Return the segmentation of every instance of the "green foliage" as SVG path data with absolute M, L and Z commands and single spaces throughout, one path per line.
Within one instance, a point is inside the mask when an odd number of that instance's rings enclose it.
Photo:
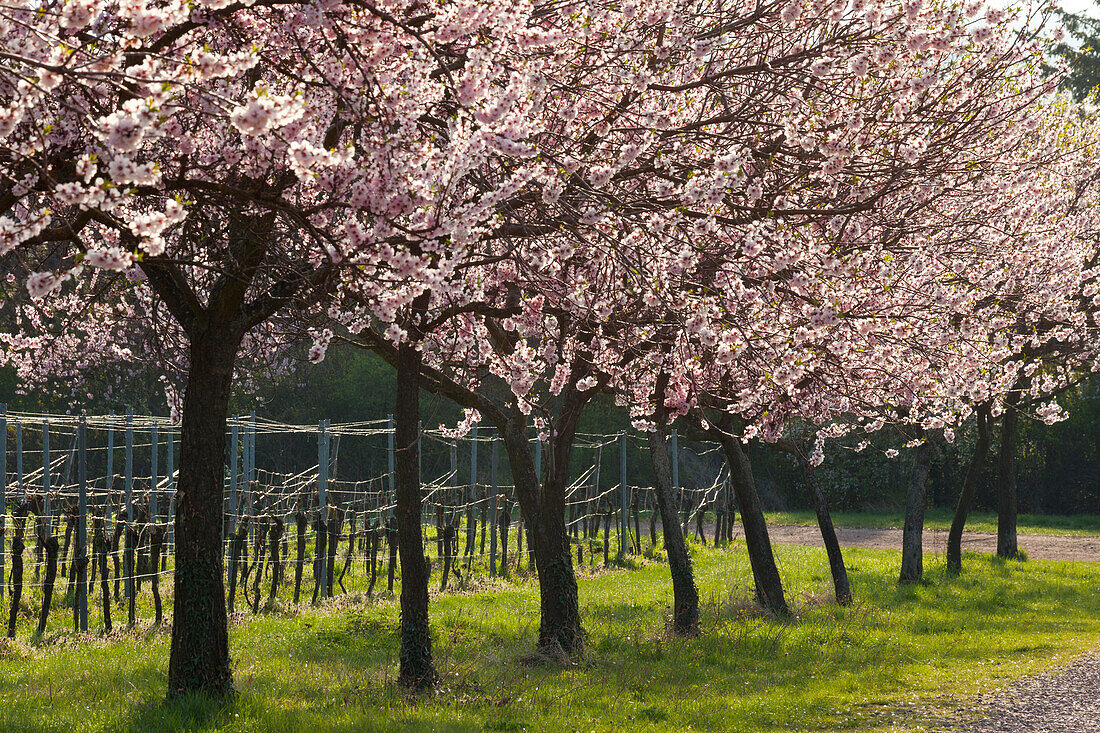
M 581 578 L 581 596 L 590 649 L 583 663 L 563 669 L 522 665 L 537 636 L 538 589 L 533 581 L 495 584 L 481 593 L 438 596 L 432 604 L 433 641 L 442 682 L 435 696 L 410 700 L 396 685 L 398 608 L 395 599 L 335 601 L 321 609 L 239 617 L 230 631 L 239 699 L 226 705 L 193 698 L 164 704 L 168 634 L 146 631 L 77 643 L 67 634 L 0 645 L 0 729 L 25 731 L 174 730 L 275 731 L 320 730 L 738 730 L 742 731 L 873 730 L 932 724 L 942 712 L 981 692 L 1100 644 L 1100 565 L 1036 561 L 998 563 L 972 555 L 962 576 L 948 579 L 938 563 L 929 568 L 929 585 L 897 587 L 898 552 L 851 550 L 846 553 L 857 603 L 849 609 L 831 604 L 825 553 L 817 548 L 778 547 L 777 558 L 796 605 L 793 618 L 781 621 L 759 614 L 750 603 L 750 574 L 742 546 L 725 551 L 696 548 L 695 563 L 703 606 L 700 638 L 679 640 L 664 631 L 672 596 L 666 566 L 651 564 Z
M 1093 93 L 1100 84 L 1100 19 L 1083 14 L 1073 14 L 1061 9 L 1055 9 L 1054 13 L 1056 21 L 1065 30 L 1066 38 L 1052 47 L 1051 52 L 1055 55 L 1063 58 L 1072 65 L 1071 72 L 1063 83 L 1077 101 L 1083 101 Z

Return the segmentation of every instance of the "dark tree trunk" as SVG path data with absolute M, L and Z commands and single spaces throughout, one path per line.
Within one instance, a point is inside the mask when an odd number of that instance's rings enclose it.
M 414 343 L 406 342 L 398 346 L 395 421 L 396 460 L 395 465 L 396 514 L 402 573 L 401 596 L 401 630 L 399 683 L 406 687 L 418 690 L 430 688 L 438 677 L 432 659 L 431 641 L 428 610 L 430 565 L 424 553 L 421 532 L 421 495 L 418 436 L 420 376 L 422 357 Z M 427 301 L 422 295 L 417 301 Z
M 319 512 L 315 526 L 316 530 L 315 551 L 313 561 L 313 566 L 314 588 L 312 594 L 311 603 L 316 604 L 325 578 L 322 576 L 324 562 L 327 557 L 327 528 L 323 518 L 323 514 Z
M 128 619 L 128 626 L 133 627 L 136 622 L 136 598 L 138 591 L 136 583 L 136 548 L 138 537 L 137 529 L 127 528 L 126 533 L 126 554 L 127 578 L 129 585 L 129 591 L 127 599 Z
M 572 657 L 583 653 L 583 631 L 580 618 L 578 591 L 566 521 L 566 495 L 569 458 L 582 403 L 567 397 L 563 399 L 562 414 L 557 434 L 547 443 L 547 462 L 541 491 L 524 423 L 517 410 L 513 420 L 501 429 L 513 474 L 523 520 L 528 532 L 528 544 L 538 576 L 540 591 L 540 613 L 539 647 L 545 649 L 559 649 L 566 655 Z
M 111 601 L 110 586 L 108 574 L 108 557 L 110 549 L 106 534 L 104 520 L 95 520 L 95 534 L 99 547 L 98 562 L 100 570 L 101 596 L 105 632 L 110 633 L 112 629 L 111 616 Z
M 902 563 L 899 582 L 906 583 L 917 583 L 923 578 L 923 531 L 928 477 L 931 459 L 931 444 L 926 440 L 914 450 L 914 459 L 907 491 L 905 520 L 903 525 L 902 554 Z
M 226 453 L 226 418 L 234 363 L 242 334 L 223 332 L 209 326 L 205 332 L 191 334 L 190 369 L 183 405 L 174 533 L 176 552 L 172 638 L 168 675 L 168 697 L 199 691 L 217 698 L 232 695 L 233 688 L 228 645 L 227 618 L 223 579 L 222 550 L 223 471 Z
M 23 555 L 25 547 L 24 537 L 26 522 L 26 509 L 24 504 L 21 508 L 17 508 L 13 515 L 14 535 L 11 542 L 10 600 L 11 604 L 7 630 L 8 638 L 15 638 L 16 625 L 23 587 L 23 576 L 24 572 Z
M 115 518 L 114 529 L 111 539 L 111 552 L 112 556 L 115 580 L 114 585 L 114 600 L 117 604 L 120 599 L 120 585 L 122 577 L 120 553 L 120 546 L 125 529 L 125 524 L 121 508 Z
M 509 573 L 508 562 L 508 547 L 511 519 L 511 503 L 506 497 L 503 501 L 503 507 L 499 518 L 500 525 L 499 529 L 501 542 L 501 573 L 503 577 L 508 577 Z
M 352 518 L 349 524 L 347 549 L 343 566 L 337 582 L 341 589 L 342 593 L 347 594 L 346 588 L 344 587 L 343 580 L 345 575 L 352 565 L 356 537 L 354 517 L 354 513 L 351 513 Z
M 65 595 L 68 595 L 73 579 L 71 573 L 72 563 L 67 563 L 76 516 L 72 511 L 65 511 L 65 526 L 64 539 L 60 556 L 60 573 L 63 578 L 67 578 L 66 582 Z M 69 570 L 68 578 L 66 572 L 67 566 Z M 75 546 L 73 549 L 75 555 Z
M 279 547 L 283 539 L 285 523 L 282 517 L 276 516 L 273 520 L 273 525 L 270 533 L 269 550 L 272 566 L 272 575 L 268 598 L 268 606 L 274 603 L 278 586 L 281 582 L 283 569 Z
M 230 539 L 230 543 L 228 603 L 228 612 L 233 613 L 235 609 L 236 592 L 239 574 L 236 569 L 242 561 L 242 554 L 247 535 L 247 520 L 245 517 L 236 529 Z
M 697 588 L 694 579 L 692 564 L 677 518 L 671 475 L 671 468 L 663 423 L 658 422 L 656 430 L 647 434 L 655 480 L 655 493 L 657 509 L 660 513 L 662 526 L 674 592 L 673 627 L 675 633 L 682 635 L 692 635 L 698 632 L 699 609 Z
M 820 530 L 826 550 L 833 580 L 835 597 L 838 604 L 845 606 L 852 604 L 852 597 L 850 587 L 841 549 L 835 531 L 826 499 L 817 482 L 813 467 L 805 457 L 800 456 L 814 505 Z
M 740 439 L 727 433 L 718 432 L 717 436 L 720 440 L 730 468 L 731 482 L 741 513 L 745 534 L 745 539 L 753 574 L 757 603 L 777 614 L 785 615 L 789 613 L 766 525 L 761 502 L 756 487 L 749 460 L 742 447 Z
M 266 562 L 265 553 L 268 527 L 267 522 L 259 522 L 256 530 L 254 542 L 254 575 L 252 579 L 252 587 L 253 597 L 251 601 L 252 614 L 258 613 L 261 593 L 261 588 Z
M 1016 558 L 1019 554 L 1017 539 L 1017 488 L 1015 463 L 1016 459 L 1018 408 L 1021 396 L 1021 389 L 1017 386 L 1008 393 L 1005 399 L 1005 409 L 1003 418 L 1001 447 L 998 464 L 998 532 L 997 555 L 1003 558 Z
M 42 542 L 46 557 L 46 572 L 43 585 L 43 598 L 37 631 L 39 635 L 43 634 L 46 628 L 47 622 L 52 600 L 58 567 L 59 542 L 56 536 L 51 532 Z M 49 526 L 47 521 L 44 527 Z
M 397 530 L 394 517 L 389 517 L 386 522 L 386 531 L 388 558 L 388 592 L 392 594 L 394 585 L 398 559 L 397 542 Z
M 961 571 L 961 539 L 969 511 L 972 505 L 982 467 L 987 457 L 990 443 L 989 408 L 988 403 L 982 403 L 976 410 L 977 432 L 977 439 L 959 496 L 947 541 L 946 562 L 948 570 L 956 572 Z
M 379 541 L 379 532 L 377 528 L 373 526 L 368 531 L 366 538 L 368 546 L 370 565 L 370 580 L 367 592 L 368 599 L 372 597 L 373 591 L 376 583 L 377 573 L 377 553 Z
M 335 565 L 338 552 L 338 546 L 340 539 L 340 533 L 337 524 L 336 512 L 334 510 L 328 521 L 328 526 L 327 530 L 328 540 L 326 570 L 326 597 L 332 598 L 334 595 Z
M 153 525 L 151 529 L 151 546 L 150 557 L 151 573 L 150 580 L 152 593 L 154 600 L 155 624 L 159 627 L 163 620 L 163 613 L 159 582 L 159 572 L 160 558 L 167 527 Z
M 304 568 L 306 533 L 308 521 L 307 515 L 304 511 L 298 510 L 295 515 L 296 519 L 296 552 L 295 579 L 293 601 L 295 604 L 299 603 L 300 591 Z

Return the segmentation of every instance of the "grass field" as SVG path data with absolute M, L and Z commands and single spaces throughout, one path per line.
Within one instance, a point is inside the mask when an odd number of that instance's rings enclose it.
M 749 568 L 741 545 L 724 550 L 696 548 L 696 569 L 704 605 L 701 637 L 688 640 L 671 639 L 664 626 L 671 593 L 666 567 L 656 562 L 584 576 L 580 589 L 589 648 L 583 662 L 565 669 L 528 666 L 522 661 L 537 633 L 537 589 L 531 580 L 518 579 L 433 598 L 434 645 L 442 680 L 438 694 L 410 700 L 395 686 L 398 608 L 393 598 L 339 597 L 320 609 L 284 609 L 255 617 L 238 613 L 230 633 L 239 698 L 226 706 L 195 699 L 164 704 L 168 634 L 141 624 L 135 631 L 83 638 L 62 631 L 0 643 L 0 729 L 16 731 L 221 730 L 229 731 L 368 730 L 734 730 L 743 731 L 916 730 L 975 693 L 1100 645 L 1100 565 L 1035 561 L 1020 563 L 970 556 L 963 576 L 949 579 L 934 559 L 925 585 L 897 587 L 897 551 L 847 550 L 856 604 L 846 610 L 831 604 L 824 552 L 816 548 L 776 547 L 795 617 L 782 620 L 759 616 L 749 604 Z
M 1083 514 L 1070 516 L 1020 514 L 1018 518 L 1018 534 L 1069 535 L 1100 535 L 1100 514 Z M 892 512 L 835 512 L 831 515 L 836 525 L 863 528 L 902 528 L 904 520 L 904 512 L 900 509 Z M 771 524 L 817 525 L 816 516 L 812 510 L 767 513 L 766 518 Z M 997 534 L 997 516 L 995 512 L 971 512 L 968 517 L 966 531 Z M 952 511 L 945 509 L 930 509 L 926 512 L 925 529 L 949 529 L 952 519 Z

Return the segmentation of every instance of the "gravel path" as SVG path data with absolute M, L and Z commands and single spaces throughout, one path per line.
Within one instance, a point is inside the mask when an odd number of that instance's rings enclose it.
M 970 733 L 1100 733 L 1100 656 L 1092 655 L 1080 659 L 1064 669 L 1024 679 L 998 692 L 979 697 L 976 702 L 983 709 L 977 722 L 960 722 L 943 730 Z
M 1100 562 L 1100 536 L 1072 536 L 1019 534 L 1019 545 L 1031 559 L 1068 560 L 1091 562 Z M 838 540 L 842 546 L 848 546 L 878 549 L 901 549 L 902 529 L 877 529 L 836 527 Z M 768 525 L 769 537 L 776 543 L 818 546 L 822 544 L 820 532 L 817 526 Z M 993 534 L 966 532 L 963 536 L 963 550 L 992 554 L 996 553 L 997 537 Z M 945 554 L 948 531 L 925 529 L 923 545 L 925 554 Z M 739 523 L 735 527 L 734 537 L 744 536 Z M 708 529 L 708 536 L 713 536 L 713 526 Z

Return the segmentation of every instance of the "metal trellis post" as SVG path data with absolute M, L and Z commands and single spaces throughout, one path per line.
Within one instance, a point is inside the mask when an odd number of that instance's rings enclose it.
M 49 497 L 50 485 L 50 452 L 49 429 L 48 422 L 44 421 L 42 427 L 43 435 L 42 439 L 43 451 L 43 462 L 44 466 L 43 477 L 44 505 L 45 516 L 48 524 L 50 515 L 50 501 Z
M 318 426 L 318 485 L 319 531 L 323 532 L 327 531 L 327 517 L 326 506 L 327 502 L 326 487 L 328 467 L 327 444 L 327 420 L 321 420 Z M 328 552 L 326 548 L 319 559 L 319 597 L 324 599 L 327 595 L 327 560 Z
M 167 457 L 167 485 L 169 501 L 168 506 L 168 519 L 167 544 L 168 552 L 171 553 L 174 548 L 174 527 L 175 493 L 174 456 L 174 437 L 172 428 L 169 425 L 166 429 Z
M 628 499 L 628 494 L 626 460 L 626 435 L 624 431 L 620 436 L 620 533 L 618 554 L 620 559 L 624 556 L 626 548 L 628 521 L 627 513 Z
M 395 457 L 394 438 L 394 422 L 392 414 L 388 418 L 387 439 L 388 437 L 388 460 L 389 496 L 387 500 L 387 517 L 392 517 L 394 513 L 395 487 L 395 474 L 394 461 Z
M 497 533 L 499 496 L 497 479 L 498 457 L 498 443 L 495 436 L 492 441 L 490 473 L 492 504 L 492 517 L 490 531 L 490 576 L 496 576 Z
M 151 524 L 155 524 L 158 518 L 158 477 L 159 432 L 157 424 L 154 422 L 151 429 L 151 477 L 149 504 L 149 516 Z
M 228 533 L 231 542 L 235 531 L 237 507 L 237 488 L 238 466 L 239 434 L 238 417 L 234 415 L 231 430 L 230 471 L 230 487 Z
M 85 418 L 81 415 L 78 427 L 78 515 L 76 559 L 77 566 L 76 579 L 76 603 L 74 609 L 74 627 L 80 631 L 86 632 L 88 628 L 87 594 L 88 590 L 87 575 L 87 478 L 86 455 L 86 429 Z
M 23 481 L 24 476 L 23 461 L 23 453 L 22 426 L 18 419 L 15 426 L 16 434 L 16 453 L 17 481 L 20 491 L 20 500 L 24 501 L 26 497 L 26 490 Z
M 129 535 L 132 529 L 134 519 L 133 512 L 133 414 L 132 410 L 128 410 L 126 417 L 125 448 L 125 467 L 124 486 L 127 517 L 125 543 L 129 543 Z M 125 594 L 131 607 L 133 606 L 134 593 L 135 589 L 132 580 L 133 570 L 130 566 L 132 559 L 133 551 L 124 551 Z
M 0 403 L 0 602 L 4 596 L 4 588 L 6 584 L 4 570 L 6 518 L 7 510 L 6 504 L 7 468 L 6 452 L 7 448 L 7 405 Z

